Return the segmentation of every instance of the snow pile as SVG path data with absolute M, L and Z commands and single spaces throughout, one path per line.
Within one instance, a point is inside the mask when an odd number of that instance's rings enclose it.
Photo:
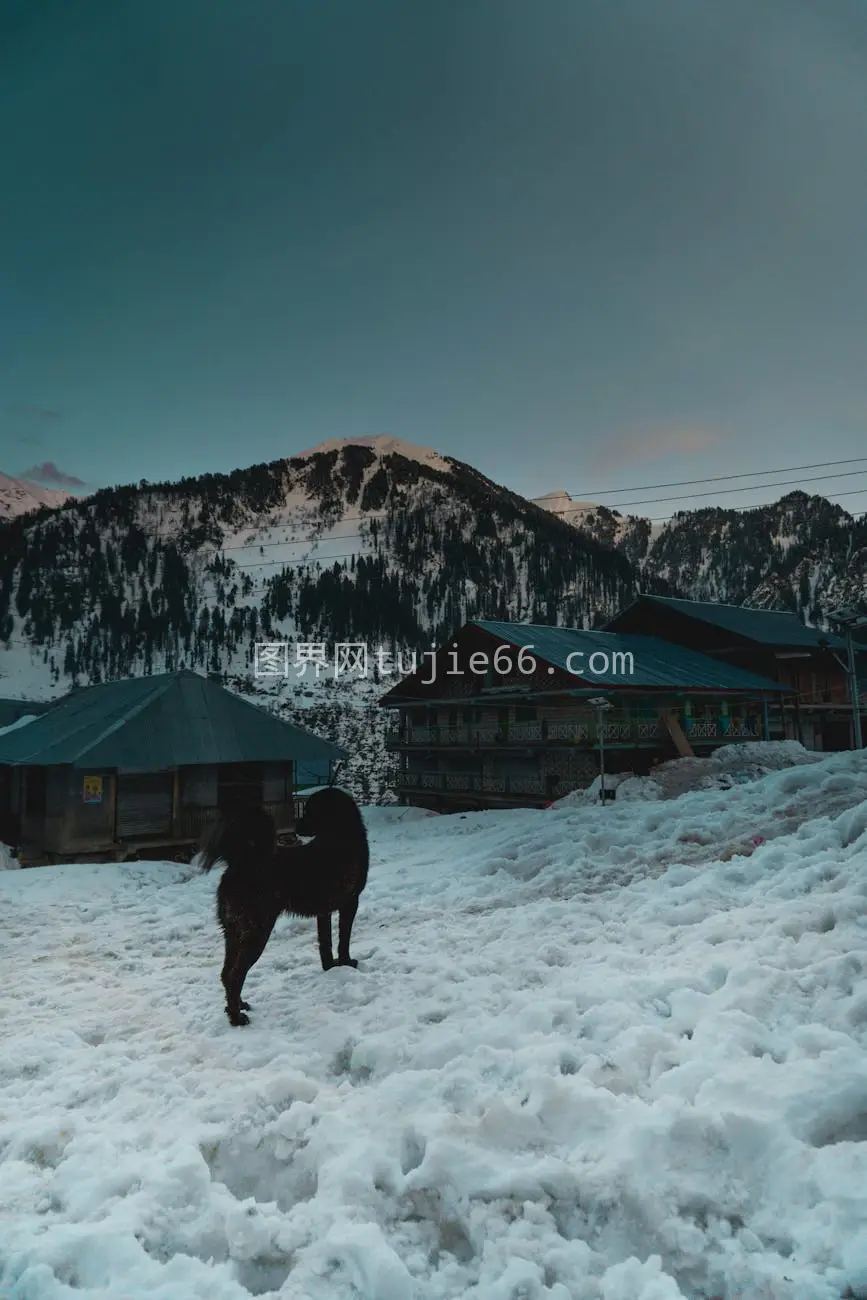
M 20 869 L 20 865 L 17 859 L 13 856 L 12 851 L 9 847 L 0 842 L 0 871 L 12 870 L 16 870 Z
M 394 824 L 410 821 L 416 821 L 441 815 L 432 810 L 411 806 L 402 806 L 397 804 L 364 806 L 362 810 L 365 823 L 369 830 L 378 830 Z
M 0 876 L 0 942 L 16 981 L 6 1006 L 0 1074 L 0 1295 L 16 1300 L 236 1300 L 279 1295 L 296 1300 L 834 1300 L 867 1286 L 867 764 L 864 754 L 840 754 L 724 790 L 693 791 L 677 799 L 567 809 L 490 812 L 390 822 L 371 829 L 372 872 L 355 927 L 359 970 L 319 971 L 313 923 L 283 919 L 245 990 L 254 1010 L 247 1030 L 229 1028 L 218 986 L 222 952 L 212 908 L 217 880 L 168 863 L 48 868 Z M 757 834 L 765 839 L 745 857 L 726 851 Z
M 821 762 L 824 755 L 806 749 L 796 741 L 756 742 L 724 745 L 707 757 L 676 758 L 661 764 L 648 777 L 639 777 L 632 773 L 605 773 L 605 789 L 616 790 L 617 801 L 671 799 L 693 790 L 729 789 L 734 785 L 756 780 L 771 772 L 794 766 Z M 599 800 L 601 778 L 597 776 L 590 786 L 571 792 L 552 804 L 556 808 L 582 806 Z

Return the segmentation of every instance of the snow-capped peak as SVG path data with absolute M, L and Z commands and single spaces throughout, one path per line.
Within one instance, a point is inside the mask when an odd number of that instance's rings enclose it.
M 600 507 L 597 503 L 574 500 L 566 490 L 558 490 L 533 499 L 533 503 L 555 514 L 566 517 L 569 522 L 574 521 L 573 518 L 583 518 L 586 513 L 597 511 Z
M 54 507 L 58 506 L 70 498 L 71 494 L 67 491 L 46 488 L 27 480 L 0 473 L 0 519 L 9 519 L 35 510 L 44 505 Z
M 371 449 L 377 456 L 382 457 L 395 454 L 430 466 L 443 471 L 449 471 L 452 467 L 437 451 L 386 435 L 374 435 L 357 437 L 328 439 L 307 450 L 293 455 L 293 459 L 305 459 L 317 454 L 338 450 L 351 446 L 361 446 Z

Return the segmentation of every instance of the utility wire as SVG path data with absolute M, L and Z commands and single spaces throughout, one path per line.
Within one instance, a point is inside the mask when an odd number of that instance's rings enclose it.
M 619 510 L 626 507 L 682 500 L 692 500 L 696 497 L 722 495 L 741 492 L 754 491 L 770 487 L 800 486 L 801 484 L 843 478 L 847 479 L 865 474 L 867 470 L 855 470 L 841 473 L 815 476 L 809 478 L 782 480 L 761 484 L 750 484 L 734 488 L 715 489 L 711 492 L 683 494 L 675 496 L 614 503 L 606 508 Z
M 248 563 L 232 560 L 233 569 L 240 570 L 273 567 L 311 567 L 317 565 L 329 565 L 333 561 L 363 554 L 368 558 L 375 557 L 379 551 L 364 553 L 357 547 L 352 550 L 328 555 L 309 554 L 297 559 L 261 560 Z M 251 551 L 290 546 L 309 546 L 328 541 L 371 540 L 366 533 L 351 533 L 332 538 L 303 538 L 292 541 L 274 541 L 254 542 L 227 546 L 215 551 L 214 558 L 229 551 Z M 743 514 L 768 508 L 775 503 L 767 503 L 753 506 L 726 507 L 727 511 Z M 838 494 L 843 497 L 867 494 L 867 487 Z M 672 516 L 646 519 L 650 523 L 664 524 L 672 521 Z M 68 572 L 81 572 L 83 568 L 63 565 L 63 569 Z M 157 534 L 175 539 L 177 534 Z M 714 507 L 706 506 L 698 509 L 707 510 Z M 680 514 L 697 512 L 689 511 Z
M 569 493 L 570 496 L 581 498 L 630 491 L 638 491 L 657 490 L 666 488 L 727 481 L 749 477 L 755 477 L 771 474 L 787 474 L 812 469 L 867 462 L 867 457 L 862 457 L 797 466 L 779 467 L 774 469 L 719 476 L 624 488 L 601 489 L 585 493 Z M 756 486 L 772 486 L 768 484 Z
M 359 533 L 350 533 L 329 538 L 313 536 L 295 540 L 252 542 L 226 545 L 219 548 L 219 553 L 234 551 L 254 549 L 258 546 L 269 547 L 309 544 L 316 541 L 347 540 L 363 536 Z M 849 479 L 867 474 L 867 470 L 858 470 L 844 473 L 816 476 L 806 479 L 780 481 L 761 484 L 749 484 L 738 488 L 722 489 L 723 493 L 743 492 L 781 486 L 799 486 L 803 483 L 816 482 L 841 478 Z M 603 508 L 618 511 L 623 507 L 665 503 L 671 501 L 694 500 L 696 496 L 716 496 L 718 492 L 687 494 L 662 498 L 655 498 L 615 503 L 610 506 L 599 503 Z M 392 518 L 406 510 L 405 506 L 387 512 L 350 515 L 344 513 L 336 523 L 363 522 Z M 727 510 L 744 511 L 766 509 L 777 503 L 766 502 L 753 505 L 735 506 L 725 506 Z M 867 492 L 867 488 L 834 494 L 839 497 L 847 497 Z M 151 535 L 170 538 L 176 537 L 177 533 L 164 533 L 157 531 Z M 663 523 L 669 521 L 668 516 L 648 519 L 652 523 Z M 696 511 L 714 508 L 712 504 L 703 506 L 696 506 Z M 548 511 L 556 518 L 562 518 L 564 512 Z M 254 529 L 263 525 L 252 524 L 245 526 Z M 699 482 L 712 480 L 695 480 Z

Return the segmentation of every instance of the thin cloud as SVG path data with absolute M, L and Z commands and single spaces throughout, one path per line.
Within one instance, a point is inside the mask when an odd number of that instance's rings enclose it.
M 695 455 L 704 453 L 714 447 L 719 442 L 719 434 L 713 430 L 694 426 L 683 427 L 640 428 L 606 440 L 596 459 L 596 469 L 603 470 L 621 467 L 625 461 L 630 464 L 653 462 L 675 455 Z
M 31 481 L 47 485 L 56 485 L 66 487 L 82 487 L 86 486 L 85 482 L 77 477 L 66 473 L 57 467 L 53 461 L 46 461 L 41 464 L 33 466 L 22 473 L 22 477 Z
M 61 413 L 55 410 L 30 404 L 10 404 L 6 409 L 12 414 L 18 416 L 23 415 L 35 420 L 46 421 L 54 421 L 62 418 Z

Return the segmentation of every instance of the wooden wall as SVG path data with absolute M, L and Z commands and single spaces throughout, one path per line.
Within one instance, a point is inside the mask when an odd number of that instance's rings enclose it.
M 218 802 L 219 784 L 216 764 L 150 773 L 117 773 L 105 770 L 89 772 L 69 767 L 12 769 L 8 782 L 10 803 L 21 810 L 20 844 L 53 854 L 109 850 L 119 841 L 194 839 L 219 816 Z M 263 801 L 282 828 L 293 825 L 293 763 L 264 764 Z M 101 791 L 89 778 L 101 778 Z M 86 784 L 90 798 L 85 800 Z

